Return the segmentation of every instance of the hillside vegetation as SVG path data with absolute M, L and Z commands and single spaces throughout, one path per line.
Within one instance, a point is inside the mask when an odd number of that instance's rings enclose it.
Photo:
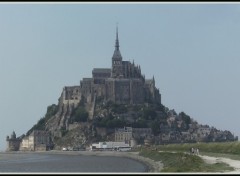
M 216 172 L 231 171 L 235 169 L 233 168 L 228 165 L 224 163 L 222 163 L 208 164 L 203 161 L 203 159 L 196 155 L 191 155 L 181 152 L 175 152 L 177 153 L 169 152 L 160 152 L 157 150 L 153 150 L 149 148 L 144 148 L 140 149 L 140 155 L 151 159 L 155 161 L 160 161 L 162 162 L 164 166 L 161 172 Z
M 216 128 L 205 125 L 198 124 L 197 122 L 184 112 L 176 113 L 175 110 L 171 110 L 163 105 L 159 103 L 129 104 L 116 104 L 111 101 L 104 102 L 99 96 L 96 101 L 96 104 L 94 109 L 93 118 L 89 118 L 89 112 L 87 104 L 85 100 L 81 99 L 80 103 L 70 111 L 66 110 L 59 105 L 54 105 L 48 106 L 46 114 L 25 134 L 28 135 L 34 130 L 49 130 L 45 126 L 51 124 L 52 128 L 54 127 L 55 131 L 58 130 L 58 133 L 51 133 L 60 135 L 52 136 L 53 143 L 59 143 L 59 137 L 65 137 L 61 139 L 62 143 L 66 142 L 66 146 L 69 142 L 68 138 L 72 135 L 66 135 L 74 128 L 67 128 L 71 125 L 80 126 L 84 123 L 88 123 L 90 129 L 84 132 L 80 131 L 74 132 L 78 136 L 85 135 L 86 143 L 81 143 L 85 145 L 89 143 L 91 138 L 95 138 L 95 141 L 104 140 L 110 140 L 109 136 L 114 135 L 115 128 L 131 127 L 134 128 L 151 128 L 153 142 L 154 144 L 171 143 L 179 143 L 184 142 L 195 143 L 198 141 L 205 141 L 209 142 L 216 141 L 231 141 L 235 140 L 234 136 L 228 131 L 217 130 Z M 191 147 L 182 145 L 178 150 L 186 151 Z M 144 144 L 144 138 L 135 139 L 138 144 Z M 99 128 L 105 129 L 106 133 L 99 134 Z M 71 138 L 76 141 L 72 143 L 79 143 L 78 137 Z M 230 151 L 227 152 L 238 152 L 239 150 Z M 203 132 L 199 130 L 203 128 Z M 63 125 L 65 123 L 68 125 Z

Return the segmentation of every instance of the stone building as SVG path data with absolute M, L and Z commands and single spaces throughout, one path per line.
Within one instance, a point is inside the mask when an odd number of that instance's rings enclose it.
M 10 137 L 8 136 L 6 137 L 7 145 L 7 149 L 5 150 L 10 151 L 17 151 L 19 150 L 20 142 L 21 144 L 21 139 L 19 136 L 17 139 L 16 134 L 13 130 L 13 132 Z
M 52 144 L 51 140 L 50 135 L 48 132 L 40 130 L 34 130 L 29 136 L 25 136 L 22 140 L 20 144 L 20 151 L 45 151 L 50 149 Z
M 82 97 L 89 103 L 94 101 L 94 96 L 102 96 L 106 101 L 110 100 L 116 103 L 133 104 L 139 104 L 143 103 L 148 100 L 161 103 L 161 96 L 158 89 L 155 86 L 155 82 L 154 77 L 151 79 L 145 79 L 145 75 L 142 75 L 140 66 L 130 62 L 131 61 L 123 61 L 119 48 L 118 30 L 116 33 L 115 49 L 112 58 L 112 68 L 94 68 L 92 71 L 92 78 L 83 78 L 80 82 L 80 86 L 76 86 L 64 87 L 61 97 L 63 104 L 78 104 Z
M 118 142 L 124 142 L 130 144 L 132 146 L 133 142 L 134 144 L 141 139 L 144 140 L 144 139 L 148 139 L 152 136 L 152 132 L 151 128 L 139 128 L 125 127 L 123 128 L 116 128 L 115 131 L 115 141 Z
M 129 142 L 132 138 L 133 140 L 133 128 L 131 127 L 126 127 L 122 128 L 116 128 L 115 131 L 115 141 L 119 142 L 123 141 L 125 142 Z

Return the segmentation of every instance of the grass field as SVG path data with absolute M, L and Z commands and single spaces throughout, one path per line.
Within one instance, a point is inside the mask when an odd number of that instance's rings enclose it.
M 234 155 L 239 155 L 240 157 L 240 142 L 236 141 L 234 142 L 220 142 L 202 143 L 189 143 L 177 144 L 159 145 L 155 146 L 158 150 L 165 151 L 174 151 L 189 152 L 189 151 L 191 147 L 195 148 L 199 148 L 200 152 L 215 153 L 227 154 Z
M 232 171 L 233 168 L 226 164 L 221 162 L 213 164 L 208 164 L 203 161 L 199 156 L 193 155 L 189 155 L 190 148 L 199 148 L 200 154 L 210 156 L 221 157 L 232 158 L 230 159 L 240 160 L 240 142 L 236 141 L 234 142 L 222 142 L 200 143 L 192 143 L 176 144 L 160 145 L 156 145 L 151 147 L 145 148 L 140 149 L 140 155 L 150 158 L 156 161 L 160 161 L 164 164 L 164 168 L 161 172 L 215 172 Z
M 205 163 L 199 156 L 195 155 L 191 155 L 181 152 L 171 153 L 173 152 L 160 152 L 156 150 L 146 149 L 146 148 L 141 150 L 139 154 L 142 156 L 149 158 L 155 161 L 160 161 L 163 163 L 164 167 L 161 171 L 162 172 L 217 172 L 230 171 L 234 170 L 233 168 L 228 165 L 224 163 L 220 163 L 210 164 Z

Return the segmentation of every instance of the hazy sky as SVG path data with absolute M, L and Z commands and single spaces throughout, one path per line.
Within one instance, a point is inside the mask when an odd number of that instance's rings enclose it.
M 155 77 L 156 87 L 160 90 L 163 104 L 178 113 L 183 111 L 201 124 L 207 124 L 221 130 L 230 130 L 236 136 L 240 136 L 239 120 L 240 64 L 240 4 L 213 4 L 159 3 L 143 4 L 139 3 L 125 4 L 121 3 L 83 4 L 13 4 L 0 3 L 0 79 L 1 83 L 0 90 L 0 150 L 6 150 L 6 136 L 11 134 L 14 129 L 18 137 L 25 133 L 46 113 L 47 107 L 52 104 L 57 104 L 64 86 L 79 85 L 80 80 L 84 77 L 92 77 L 92 68 L 110 68 L 115 42 L 116 25 L 118 21 L 120 49 L 123 59 L 133 61 L 141 66 L 142 73 L 148 78 Z

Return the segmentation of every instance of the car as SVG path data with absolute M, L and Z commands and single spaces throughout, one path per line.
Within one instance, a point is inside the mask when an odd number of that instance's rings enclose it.
M 87 149 L 84 147 L 73 147 L 73 151 L 85 151 Z
M 72 147 L 68 147 L 67 150 L 69 151 L 73 151 L 73 148 Z
M 79 151 L 79 147 L 73 147 L 73 151 Z
M 64 147 L 63 146 L 62 151 L 68 151 L 68 149 Z

